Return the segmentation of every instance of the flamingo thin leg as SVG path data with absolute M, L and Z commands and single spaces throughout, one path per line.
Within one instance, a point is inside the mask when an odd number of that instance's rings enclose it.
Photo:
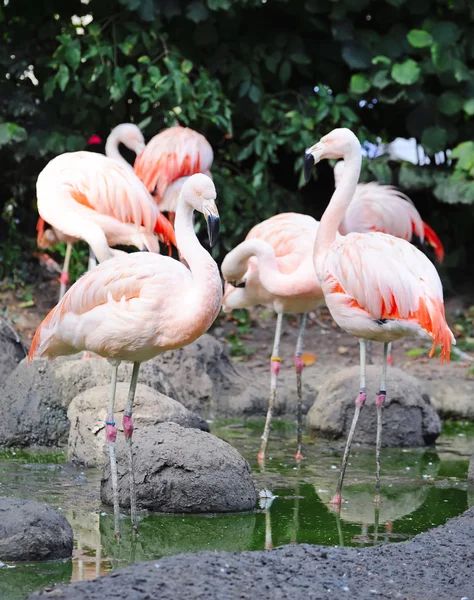
M 127 402 L 123 417 L 123 427 L 125 436 L 128 446 L 129 468 L 130 494 L 130 506 L 132 526 L 132 530 L 136 533 L 137 529 L 136 489 L 133 465 L 133 454 L 132 437 L 134 428 L 132 419 L 133 405 L 138 379 L 140 364 L 139 362 L 134 362 L 131 380 Z
M 299 461 L 299 460 L 303 459 L 302 450 L 302 373 L 304 366 L 302 359 L 302 355 L 304 336 L 307 318 L 307 313 L 303 313 L 301 316 L 300 325 L 297 342 L 294 360 L 295 364 L 297 383 L 297 450 L 295 456 L 295 460 Z
M 64 263 L 62 271 L 60 277 L 60 286 L 59 301 L 62 299 L 66 292 L 67 286 L 69 282 L 69 274 L 68 274 L 71 256 L 72 250 L 72 244 L 68 243 L 66 247 L 66 251 Z
M 387 364 L 391 366 L 393 366 L 393 362 L 392 347 L 392 342 L 391 342 L 387 344 L 389 345 L 388 353 Z
M 281 334 L 283 314 L 279 312 L 277 319 L 274 342 L 270 365 L 271 375 L 271 381 L 269 402 L 264 430 L 262 437 L 262 441 L 258 457 L 258 461 L 264 461 L 269 435 L 275 402 L 277 380 L 281 364 L 281 360 L 279 357 L 279 346 Z
M 330 503 L 340 506 L 341 502 L 341 494 L 343 483 L 345 473 L 350 452 L 352 442 L 360 412 L 366 400 L 367 393 L 366 382 L 366 340 L 360 339 L 360 391 L 355 402 L 355 410 L 344 453 L 342 465 L 339 478 L 337 485 L 335 494 Z
M 115 536 L 117 539 L 120 535 L 120 527 L 119 523 L 120 515 L 118 492 L 118 479 L 116 458 L 115 451 L 115 445 L 117 434 L 117 429 L 115 425 L 114 412 L 118 366 L 120 361 L 114 361 L 112 364 L 112 372 L 107 419 L 106 422 L 106 435 L 108 443 L 113 495 L 114 517 Z
M 381 382 L 380 390 L 376 400 L 377 422 L 376 447 L 376 484 L 375 497 L 374 501 L 377 503 L 381 503 L 380 490 L 380 477 L 381 455 L 382 418 L 382 412 L 384 403 L 386 396 L 386 387 L 387 365 L 390 347 L 390 343 L 384 343 L 384 351 Z

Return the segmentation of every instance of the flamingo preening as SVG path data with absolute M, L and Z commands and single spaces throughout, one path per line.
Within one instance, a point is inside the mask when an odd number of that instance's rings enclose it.
M 129 123 L 123 123 L 114 128 L 107 139 L 105 151 L 107 155 L 132 168 L 119 152 L 119 144 L 122 143 L 137 154 L 134 166 L 135 173 L 143 182 L 155 200 L 161 210 L 169 212 L 169 219 L 173 222 L 180 191 L 182 186 L 188 177 L 196 173 L 204 173 L 211 178 L 210 170 L 213 160 L 213 151 L 211 146 L 204 136 L 192 129 L 180 126 L 174 126 L 165 129 L 156 135 L 145 145 L 143 135 L 136 125 Z
M 259 461 L 264 461 L 275 403 L 277 380 L 281 364 L 279 353 L 279 345 L 284 313 L 301 314 L 300 325 L 294 359 L 297 381 L 297 450 L 295 456 L 296 461 L 302 459 L 302 385 L 301 376 L 303 368 L 302 354 L 307 312 L 324 301 L 322 289 L 314 273 L 312 257 L 314 242 L 319 223 L 310 216 L 293 213 L 283 213 L 270 218 L 255 226 L 248 234 L 245 240 L 230 252 L 225 258 L 221 267 L 226 284 L 223 302 L 224 310 L 229 311 L 236 308 L 245 308 L 260 304 L 272 306 L 277 314 L 277 319 L 273 349 L 270 361 L 271 379 L 269 403 L 259 456 Z
M 166 243 L 176 245 L 175 233 L 169 221 L 161 213 L 142 183 L 134 174 L 112 159 L 97 153 L 83 151 L 62 154 L 51 160 L 38 176 L 37 185 L 38 210 L 40 217 L 38 224 L 38 241 L 43 244 L 55 239 L 67 241 L 66 259 L 61 276 L 61 298 L 65 291 L 68 281 L 68 270 L 73 240 L 82 239 L 88 243 L 94 256 L 101 262 L 121 252 L 110 248 L 116 245 L 131 245 L 157 253 L 160 249 L 155 234 Z M 48 223 L 55 229 L 49 235 L 44 230 L 44 222 Z
M 306 151 L 304 163 L 305 177 L 309 182 L 312 166 L 323 159 L 343 158 L 345 162 L 344 172 L 322 217 L 314 245 L 314 268 L 323 290 L 326 303 L 336 323 L 343 329 L 360 339 L 360 391 L 355 403 L 355 412 L 345 448 L 340 476 L 332 503 L 340 506 L 343 481 L 355 429 L 360 412 L 366 400 L 366 341 L 370 340 L 384 342 L 384 355 L 380 390 L 377 398 L 376 479 L 375 501 L 380 503 L 380 460 L 382 425 L 382 409 L 386 395 L 386 368 L 389 343 L 406 336 L 417 336 L 432 339 L 431 357 L 437 344 L 441 344 L 441 361 L 449 361 L 451 345 L 456 341 L 445 320 L 442 285 L 435 267 L 424 254 L 404 239 L 380 232 L 364 233 L 351 233 L 336 239 L 337 232 L 356 191 L 361 167 L 361 147 L 357 138 L 349 129 L 335 129 Z
M 136 497 L 133 467 L 132 438 L 133 430 L 132 411 L 140 364 L 168 350 L 180 348 L 193 342 L 209 329 L 219 312 L 222 298 L 222 286 L 218 267 L 208 252 L 200 245 L 193 228 L 193 210 L 203 213 L 206 219 L 211 247 L 216 242 L 219 229 L 219 215 L 215 204 L 216 192 L 212 180 L 205 175 L 195 174 L 186 181 L 182 188 L 176 214 L 176 237 L 181 253 L 189 268 L 169 257 L 152 253 L 139 253 L 124 254 L 106 261 L 87 273 L 70 288 L 56 307 L 49 313 L 36 332 L 29 354 L 29 360 L 38 357 L 53 358 L 86 350 L 107 358 L 113 365 L 106 430 L 109 449 L 114 505 L 115 531 L 119 534 L 119 507 L 115 451 L 116 429 L 114 415 L 115 390 L 118 364 L 124 360 L 134 363 L 128 399 L 123 419 L 123 429 L 128 443 L 130 475 L 130 506 L 133 529 L 137 529 Z M 99 249 L 107 251 L 104 242 Z

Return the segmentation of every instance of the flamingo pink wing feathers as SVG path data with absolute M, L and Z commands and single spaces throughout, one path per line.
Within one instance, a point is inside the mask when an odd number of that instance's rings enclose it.
M 344 305 L 346 310 L 365 311 L 372 319 L 396 319 L 417 322 L 433 339 L 433 352 L 436 344 L 441 344 L 442 348 L 441 360 L 449 360 L 449 353 L 453 338 L 445 319 L 442 286 L 435 268 L 428 258 L 405 240 L 381 233 L 371 233 L 362 235 L 351 234 L 333 243 L 324 263 L 323 286 L 326 295 L 342 294 L 340 306 Z
M 213 153 L 212 148 L 204 136 L 191 129 L 178 126 L 166 129 L 153 137 L 135 161 L 134 167 L 136 175 L 141 179 L 158 204 L 162 201 L 166 189 L 177 179 L 200 172 L 204 173 L 210 170 L 213 160 Z
M 394 186 L 384 185 L 374 182 L 357 184 L 355 195 L 344 216 L 339 231 L 345 235 L 352 232 L 365 233 L 376 231 L 392 235 L 410 242 L 414 233 L 423 242 L 425 238 L 432 246 L 439 261 L 442 262 L 444 255 L 444 249 L 437 235 L 428 225 L 424 223 L 418 211 L 409 198 Z
M 28 358 L 47 356 L 51 358 L 62 355 L 71 354 L 87 349 L 109 358 L 121 358 L 125 360 L 140 360 L 140 357 L 130 359 L 123 352 L 142 352 L 141 360 L 146 360 L 159 353 L 160 349 L 171 345 L 186 329 L 185 311 L 181 310 L 176 299 L 180 297 L 180 291 L 193 284 L 189 270 L 176 260 L 151 253 L 133 253 L 119 258 L 113 258 L 102 263 L 81 277 L 70 289 L 56 307 L 52 309 L 39 327 L 33 339 Z M 195 316 L 189 326 L 196 327 Z M 135 335 L 138 329 L 141 336 Z
M 293 272 L 299 267 L 303 256 L 311 255 L 318 226 L 318 222 L 310 216 L 296 213 L 281 213 L 262 222 L 252 228 L 246 236 L 246 240 L 257 238 L 267 242 L 273 247 L 280 271 L 285 274 Z

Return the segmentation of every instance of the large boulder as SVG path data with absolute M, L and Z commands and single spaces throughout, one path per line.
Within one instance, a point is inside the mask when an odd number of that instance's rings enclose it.
M 383 427 L 382 442 L 383 446 L 410 447 L 433 444 L 441 431 L 441 422 L 428 396 L 417 379 L 396 368 L 389 368 L 387 376 L 387 396 L 383 412 Z M 328 379 L 320 391 L 314 404 L 307 415 L 307 427 L 310 434 L 336 439 L 347 436 L 350 428 L 355 407 L 355 400 L 359 387 L 359 366 L 344 368 Z M 380 387 L 380 367 L 367 366 L 367 387 L 368 391 L 366 405 L 361 412 L 353 441 L 367 444 L 375 444 L 376 436 L 376 417 L 375 400 Z
M 109 386 L 105 385 L 86 390 L 77 396 L 69 406 L 67 414 L 70 424 L 68 447 L 68 458 L 89 467 L 103 466 L 107 461 L 107 445 L 105 433 L 105 424 L 108 406 L 107 402 Z M 143 427 L 164 422 L 173 422 L 185 427 L 197 428 L 209 432 L 209 426 L 204 419 L 188 410 L 180 403 L 147 386 L 139 383 L 137 386 L 133 410 L 133 418 L 135 433 Z M 129 387 L 128 383 L 117 383 L 115 409 L 115 418 L 118 430 L 123 432 L 122 423 L 123 412 L 126 405 Z
M 0 318 L 0 386 L 4 382 L 10 373 L 16 368 L 18 364 L 26 355 L 26 350 L 19 336 L 16 332 L 7 322 Z
M 444 419 L 448 419 L 461 420 L 466 419 L 474 421 L 474 404 L 473 400 L 474 392 L 474 381 L 460 378 L 454 379 L 434 379 L 426 381 L 426 387 L 432 402 L 439 415 Z
M 255 508 L 256 494 L 248 463 L 231 445 L 210 434 L 196 429 L 184 428 L 174 423 L 164 423 L 151 427 L 144 427 L 135 433 L 133 439 L 133 453 L 137 491 L 137 507 L 167 513 L 197 513 L 246 511 Z M 124 437 L 119 436 L 117 442 L 118 484 L 120 505 L 127 508 L 130 504 L 127 449 Z M 105 468 L 101 484 L 101 499 L 105 504 L 112 505 L 112 489 L 109 464 Z
M 39 502 L 14 498 L 0 498 L 0 560 L 22 561 L 63 559 L 71 557 L 73 548 L 73 531 L 65 517 L 59 512 Z
M 152 362 L 160 367 L 166 375 L 176 391 L 178 399 L 189 409 L 210 417 L 265 415 L 267 406 L 269 379 L 255 378 L 245 366 L 241 365 L 236 369 L 227 350 L 226 346 L 209 334 L 205 334 L 195 342 L 183 348 L 165 353 L 155 358 Z
M 100 358 L 92 358 L 82 359 L 81 354 L 73 357 L 62 357 L 53 361 L 41 360 L 33 361 L 29 367 L 25 358 L 7 379 L 0 392 L 0 445 L 23 447 L 33 445 L 53 446 L 66 444 L 68 439 L 69 425 L 67 410 L 73 399 L 85 390 L 110 383 L 111 368 L 107 360 Z M 176 400 L 176 393 L 172 385 L 157 364 L 150 361 L 141 366 L 138 381 Z M 122 363 L 118 371 L 118 382 L 130 382 L 132 367 L 131 363 Z

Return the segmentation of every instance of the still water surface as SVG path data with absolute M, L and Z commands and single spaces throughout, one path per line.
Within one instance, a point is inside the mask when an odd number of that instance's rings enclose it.
M 113 518 L 110 509 L 99 504 L 100 471 L 86 470 L 66 464 L 64 452 L 0 451 L 0 495 L 20 497 L 46 502 L 64 513 L 74 529 L 75 547 L 73 560 L 31 564 L 8 563 L 0 567 L 0 599 L 21 600 L 30 592 L 56 583 L 89 579 L 136 561 L 153 559 L 172 554 L 205 550 L 258 550 L 294 543 L 357 546 L 361 547 L 383 542 L 395 542 L 408 539 L 461 513 L 474 503 L 474 495 L 467 490 L 466 475 L 474 438 L 474 423 L 445 423 L 443 433 L 435 447 L 418 449 L 382 449 L 382 504 L 378 513 L 373 503 L 375 462 L 374 449 L 354 446 L 347 473 L 340 516 L 327 505 L 335 487 L 344 443 L 305 441 L 305 460 L 297 468 L 294 462 L 295 428 L 288 423 L 276 421 L 269 448 L 269 458 L 263 471 L 256 461 L 263 421 L 248 421 L 245 426 L 236 420 L 211 422 L 211 431 L 234 445 L 249 461 L 258 490 L 269 490 L 276 498 L 251 513 L 244 514 L 195 516 L 143 514 L 139 523 L 140 535 L 134 540 L 130 534 L 130 520 L 124 513 L 122 521 L 122 540 L 118 544 L 113 537 Z

